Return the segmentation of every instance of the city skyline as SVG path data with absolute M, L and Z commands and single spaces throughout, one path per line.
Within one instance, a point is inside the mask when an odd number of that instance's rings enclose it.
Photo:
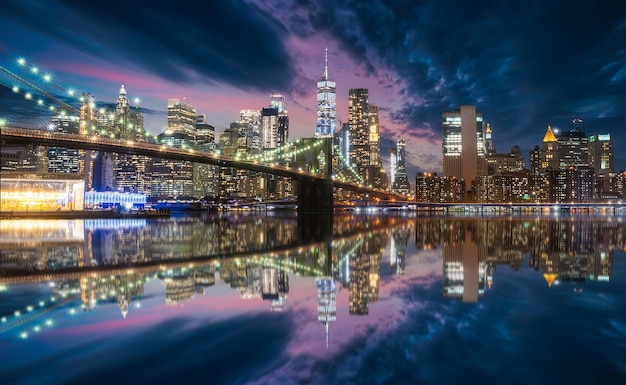
M 474 4 L 388 5 L 371 2 L 357 9 L 340 1 L 326 7 L 324 2 L 225 2 L 205 6 L 184 2 L 174 11 L 164 2 L 151 2 L 149 10 L 139 4 L 124 4 L 125 13 L 109 2 L 70 6 L 60 2 L 10 2 L 3 7 L 0 49 L 13 55 L 22 55 L 37 65 L 50 70 L 59 82 L 94 94 L 99 102 L 113 102 L 121 84 L 125 84 L 132 98 L 139 97 L 146 116 L 146 128 L 155 136 L 164 130 L 167 98 L 185 98 L 221 132 L 237 119 L 240 110 L 267 107 L 270 93 L 284 93 L 289 107 L 291 138 L 314 136 L 316 125 L 316 84 L 324 68 L 324 48 L 328 43 L 330 76 L 337 84 L 337 125 L 348 120 L 348 88 L 369 88 L 371 102 L 380 106 L 381 153 L 386 157 L 398 138 L 406 139 L 408 176 L 418 171 L 441 171 L 441 113 L 465 104 L 476 105 L 492 128 L 494 141 L 502 151 L 519 144 L 526 159 L 534 145 L 540 144 L 548 124 L 569 131 L 573 117 L 582 117 L 587 135 L 613 133 L 617 144 L 624 138 L 620 130 L 624 115 L 618 108 L 626 104 L 624 59 L 619 56 L 620 42 L 626 39 L 626 6 L 612 2 L 596 5 L 569 2 L 565 4 L 515 6 Z M 617 151 L 615 171 L 626 168 L 626 158 Z M 193 9 L 207 18 L 188 19 L 186 9 Z M 163 25 L 177 25 L 163 34 Z

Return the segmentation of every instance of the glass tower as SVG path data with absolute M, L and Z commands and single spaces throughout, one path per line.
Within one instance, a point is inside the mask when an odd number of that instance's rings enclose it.
M 316 138 L 333 137 L 336 125 L 336 83 L 329 80 L 328 73 L 328 49 L 326 46 L 325 55 L 325 66 L 324 73 L 320 80 L 317 83 L 317 124 L 315 136 Z

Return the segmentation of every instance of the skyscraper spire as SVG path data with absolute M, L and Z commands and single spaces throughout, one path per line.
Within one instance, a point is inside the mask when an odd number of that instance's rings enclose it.
M 325 50 L 325 65 L 324 74 L 322 78 L 322 80 L 328 80 L 328 46 L 326 43 Z

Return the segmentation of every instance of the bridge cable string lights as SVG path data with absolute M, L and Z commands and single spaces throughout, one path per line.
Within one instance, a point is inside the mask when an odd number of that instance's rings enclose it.
M 0 71 L 17 81 L 18 84 L 11 85 L 3 84 L 9 88 L 11 88 L 13 92 L 18 94 L 23 93 L 25 99 L 35 101 L 39 107 L 44 107 L 53 112 L 61 110 L 59 114 L 63 116 L 70 114 L 80 115 L 79 109 L 53 95 L 27 79 L 1 66 Z M 71 97 L 73 100 L 82 104 L 86 102 L 82 96 L 82 92 L 78 92 L 73 87 L 65 88 L 54 81 L 54 77 L 52 73 L 47 71 L 44 72 L 41 68 L 34 65 L 29 65 L 26 59 L 22 57 L 16 57 L 0 49 L 0 54 L 8 58 L 17 63 L 18 68 L 26 71 L 29 76 L 34 76 L 36 80 L 40 81 L 47 86 L 51 86 L 62 92 L 64 96 Z M 81 130 L 81 134 L 93 134 L 99 136 L 115 137 L 115 133 L 102 127 L 98 127 L 96 122 L 92 122 L 91 133 L 86 130 Z M 43 98 L 36 99 L 32 92 L 21 89 L 19 84 L 24 85 L 28 88 L 35 90 L 57 104 L 50 102 L 46 103 Z M 97 108 L 94 103 L 91 107 L 95 109 L 99 109 L 102 114 L 108 112 L 101 107 Z M 138 107 L 137 102 L 138 98 L 135 98 L 135 102 Z M 7 125 L 6 118 L 3 125 Z M 147 131 L 144 135 L 148 136 Z M 113 128 L 108 126 L 105 128 Z
M 357 171 L 356 169 L 349 164 L 348 160 L 344 158 L 339 150 L 338 146 L 334 146 L 333 150 L 336 154 L 337 153 L 340 161 L 345 167 L 341 169 L 350 171 L 353 176 L 357 178 L 357 180 L 361 183 L 365 182 L 364 181 L 362 177 Z M 342 181 L 347 182 L 350 180 L 345 180 L 349 177 L 339 174 L 338 176 Z
M 323 143 L 323 139 L 318 139 L 310 145 L 303 147 L 299 147 L 295 144 L 291 143 L 288 143 L 287 146 L 290 150 L 286 151 L 282 148 L 277 148 L 266 151 L 260 154 L 251 155 L 246 157 L 244 160 L 251 161 L 257 160 L 266 161 L 272 162 L 272 161 L 288 159 L 303 152 L 307 151 L 313 148 L 318 147 Z
M 18 69 L 26 71 L 27 75 L 33 77 L 37 80 L 42 82 L 47 86 L 51 86 L 62 92 L 62 94 L 72 97 L 76 96 L 76 91 L 72 88 L 65 88 L 55 82 L 52 72 L 43 70 L 39 67 L 34 65 L 30 65 L 24 57 L 16 57 L 5 51 L 0 50 L 0 54 L 17 63 Z M 78 109 L 50 94 L 23 77 L 3 68 L 4 71 L 10 76 L 22 83 L 34 89 L 59 103 L 70 112 L 78 113 Z
M 29 64 L 29 63 L 25 57 L 16 57 L 5 51 L 1 50 L 0 51 L 3 55 L 17 63 L 19 68 L 25 71 L 30 75 L 47 85 L 53 87 L 62 93 L 63 95 L 68 96 L 80 102 L 80 93 L 72 87 L 64 87 L 55 81 L 55 77 L 51 71 L 45 70 L 38 66 Z M 70 105 L 66 105 L 73 111 L 70 112 L 79 112 L 76 108 Z
M 42 300 L 34 305 L 28 305 L 23 311 L 19 310 L 15 311 L 10 315 L 0 317 L 0 334 L 18 328 L 21 330 L 17 335 L 20 339 L 28 339 L 32 333 L 38 333 L 57 325 L 56 321 L 67 316 L 75 316 L 81 314 L 77 309 L 88 310 L 87 305 L 83 303 L 79 306 L 71 306 L 66 310 L 58 311 L 63 307 L 78 299 L 81 293 L 79 288 L 74 288 L 52 296 L 47 300 Z M 88 305 L 94 308 L 99 298 L 101 301 L 109 301 L 114 298 L 118 293 L 114 290 L 110 290 L 96 298 Z M 40 317 L 44 319 L 39 323 L 29 325 L 27 328 L 20 328 L 25 324 L 32 320 L 36 320 Z M 146 277 L 145 282 L 158 278 L 156 273 L 151 277 Z M 102 278 L 98 279 L 94 278 L 94 282 L 106 282 L 107 278 Z M 109 280 L 114 280 L 118 277 L 114 275 L 109 277 Z M 88 283 L 88 278 L 83 278 L 87 280 L 85 283 L 81 278 L 81 285 Z M 140 279 L 135 281 L 135 284 L 139 284 Z

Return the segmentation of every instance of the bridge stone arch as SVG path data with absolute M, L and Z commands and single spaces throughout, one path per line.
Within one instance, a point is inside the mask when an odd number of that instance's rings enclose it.
M 331 177 L 332 163 L 332 138 L 303 138 L 298 140 L 297 147 L 309 147 L 308 151 L 303 151 L 296 155 L 294 160 L 298 167 L 326 176 L 323 180 L 304 177 L 299 179 L 297 183 L 298 208 L 298 212 L 302 213 L 311 212 L 332 212 L 333 208 L 333 185 Z

